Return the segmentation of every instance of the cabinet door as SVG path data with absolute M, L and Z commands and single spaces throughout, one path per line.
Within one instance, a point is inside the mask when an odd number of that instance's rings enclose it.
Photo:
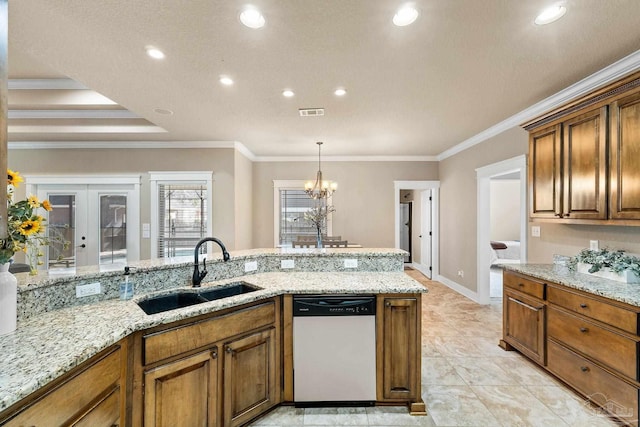
M 77 422 L 73 423 L 73 427 L 111 427 L 120 425 L 120 389 L 116 388 L 107 396 L 88 412 L 80 418 Z
M 240 426 L 279 402 L 276 382 L 279 377 L 275 327 L 249 335 L 225 344 L 224 349 L 224 426 Z
M 420 380 L 419 371 L 419 344 L 420 340 L 418 336 L 418 300 L 414 298 L 384 298 L 383 304 L 382 329 L 382 357 L 383 361 L 382 388 L 383 399 L 398 400 L 408 400 L 418 398 L 418 389 Z
M 561 165 L 561 125 L 556 125 L 530 133 L 529 144 L 529 175 L 530 217 L 535 218 L 558 218 L 562 215 L 561 198 L 562 184 Z
M 217 425 L 216 417 L 218 412 L 216 407 L 217 403 L 217 347 L 158 367 L 144 373 L 144 427 L 213 427 Z
M 606 135 L 607 115 L 607 107 L 603 107 L 578 116 L 563 122 L 563 192 L 562 217 L 573 219 L 607 219 L 606 181 L 607 171 L 607 139 Z
M 640 219 L 640 91 L 636 91 L 636 93 L 618 100 L 612 104 L 610 132 L 611 132 L 610 157 L 611 161 L 610 198 L 610 218 L 615 219 Z
M 503 312 L 503 329 L 504 341 L 506 342 L 536 362 L 543 365 L 545 364 L 545 335 L 546 307 L 543 302 L 537 299 L 528 297 L 522 294 L 511 291 L 505 288 L 503 300 L 504 301 Z

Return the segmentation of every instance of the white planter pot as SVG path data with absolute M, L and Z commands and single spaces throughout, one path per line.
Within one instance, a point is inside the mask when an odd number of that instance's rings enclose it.
M 633 272 L 629 270 L 626 270 L 621 273 L 617 273 L 612 271 L 608 268 L 604 268 L 599 271 L 593 273 L 589 273 L 589 269 L 591 268 L 591 264 L 582 263 L 578 263 L 577 267 L 577 271 L 580 273 L 588 274 L 593 276 L 600 277 L 605 279 L 634 284 L 640 283 L 640 278 Z
M 0 264 L 0 335 L 11 333 L 16 330 L 17 310 L 17 280 L 15 276 L 8 271 L 9 267 L 9 263 Z

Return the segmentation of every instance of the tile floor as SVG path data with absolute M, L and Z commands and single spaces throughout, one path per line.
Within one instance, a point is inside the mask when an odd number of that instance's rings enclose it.
M 251 424 L 251 426 L 391 426 L 476 426 L 595 427 L 618 426 L 615 422 L 598 413 L 581 398 L 516 352 L 504 352 L 497 344 L 501 337 L 502 319 L 502 307 L 500 299 L 487 306 L 478 305 L 437 282 L 432 282 L 415 270 L 408 270 L 407 273 L 427 286 L 430 292 L 423 297 L 422 357 L 422 395 L 427 407 L 428 416 L 409 416 L 405 407 L 339 408 L 306 408 L 280 407 Z

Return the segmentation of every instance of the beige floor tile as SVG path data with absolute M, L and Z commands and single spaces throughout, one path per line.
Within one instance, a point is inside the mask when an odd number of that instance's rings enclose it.
M 519 358 L 505 358 L 499 362 L 501 368 L 517 380 L 520 385 L 547 385 L 552 386 L 560 384 L 553 377 L 532 362 L 523 357 Z
M 289 406 L 282 406 L 275 409 L 269 413 L 249 425 L 252 426 L 299 426 L 303 425 L 304 408 L 296 408 Z
M 304 413 L 304 426 L 368 426 L 368 422 L 366 408 L 362 407 L 352 408 L 347 407 L 343 408 L 305 408 Z
M 427 406 L 427 410 L 437 426 L 477 426 L 482 427 L 499 426 L 500 424 L 496 418 L 491 414 L 487 408 L 479 399 L 469 386 L 431 386 L 423 391 L 423 397 Z
M 465 381 L 460 376 L 446 358 L 440 357 L 422 357 L 422 382 L 423 386 L 436 385 L 467 385 Z
M 458 336 L 438 336 L 433 339 L 436 350 L 445 357 L 477 357 L 481 354 L 479 349 L 468 340 L 467 338 Z
M 577 427 L 611 427 L 619 425 L 608 417 L 603 415 L 586 400 L 580 397 L 571 391 L 561 386 L 527 386 L 528 391 L 549 408 L 553 412 L 564 420 L 567 424 Z
M 448 358 L 448 360 L 460 377 L 469 385 L 519 385 L 518 379 L 508 373 L 508 372 L 501 368 L 502 360 L 497 361 L 494 359 L 483 357 L 467 357 L 463 358 Z
M 435 427 L 436 425 L 433 421 L 430 415 L 424 416 L 416 416 L 410 415 L 406 407 L 374 407 L 366 409 L 369 425 L 370 426 L 418 426 Z

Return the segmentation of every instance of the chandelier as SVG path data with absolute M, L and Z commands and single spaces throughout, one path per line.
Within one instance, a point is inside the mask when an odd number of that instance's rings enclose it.
M 337 183 L 335 182 L 323 180 L 321 168 L 321 154 L 320 154 L 322 142 L 317 142 L 318 148 L 318 169 L 315 182 L 311 181 L 307 181 L 305 184 L 305 191 L 309 197 L 316 199 L 329 198 L 337 189 Z

